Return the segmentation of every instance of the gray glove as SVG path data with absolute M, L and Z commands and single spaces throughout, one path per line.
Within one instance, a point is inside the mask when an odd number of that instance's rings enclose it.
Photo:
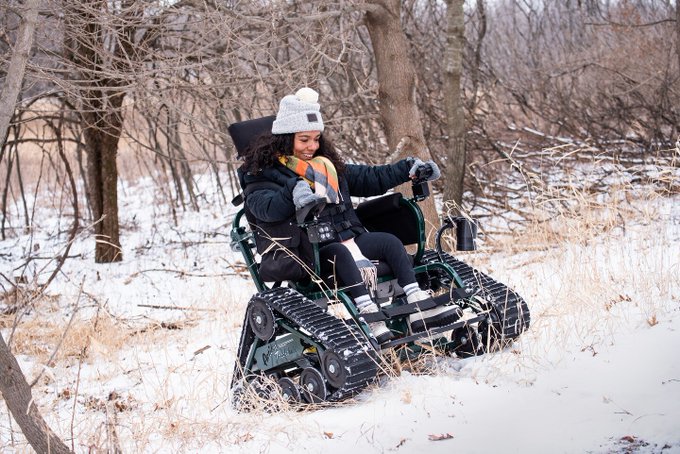
M 325 199 L 324 197 L 313 192 L 309 184 L 303 180 L 299 180 L 295 186 L 292 191 L 292 195 L 294 204 L 297 210 L 301 208 L 319 200 Z
M 409 172 L 409 177 L 418 179 L 422 181 L 432 181 L 436 180 L 440 178 L 441 174 L 440 170 L 435 162 L 430 160 L 425 162 L 417 158 L 411 158 L 412 166 Z

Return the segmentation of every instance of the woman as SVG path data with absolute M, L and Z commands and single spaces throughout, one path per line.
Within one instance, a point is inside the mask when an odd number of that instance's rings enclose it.
M 336 277 L 340 284 L 346 287 L 360 313 L 376 312 L 378 307 L 371 298 L 370 290 L 374 288 L 377 277 L 372 260 L 384 261 L 390 266 L 410 304 L 430 298 L 429 293 L 419 288 L 407 252 L 398 238 L 388 233 L 366 231 L 358 218 L 352 205 L 351 196 L 365 197 L 380 195 L 392 188 L 408 181 L 422 165 L 430 168 L 433 180 L 439 177 L 439 170 L 433 161 L 425 162 L 411 158 L 389 165 L 375 166 L 344 164 L 328 139 L 323 136 L 324 126 L 318 102 L 318 93 L 309 88 L 302 88 L 294 95 L 285 96 L 281 101 L 271 134 L 265 134 L 256 140 L 245 152 L 245 163 L 239 171 L 247 208 L 258 221 L 258 226 L 279 226 L 269 235 L 282 237 L 282 225 L 286 234 L 295 235 L 299 229 L 293 220 L 296 210 L 319 200 L 328 202 L 319 215 L 320 221 L 331 223 L 335 238 L 319 245 L 321 277 L 327 280 Z M 455 321 L 458 313 L 449 307 L 438 307 L 411 315 L 409 319 L 411 330 L 416 332 Z M 392 339 L 393 335 L 384 322 L 376 322 L 369 325 L 377 341 L 382 343 Z

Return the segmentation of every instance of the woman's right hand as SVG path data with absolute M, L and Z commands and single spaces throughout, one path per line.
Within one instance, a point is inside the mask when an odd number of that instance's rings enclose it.
M 297 210 L 308 205 L 316 202 L 324 198 L 324 197 L 313 192 L 310 186 L 307 182 L 303 180 L 299 180 L 293 189 L 292 192 L 293 201 Z

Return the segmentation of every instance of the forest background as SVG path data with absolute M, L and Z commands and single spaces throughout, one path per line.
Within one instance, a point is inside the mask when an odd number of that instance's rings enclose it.
M 16 356 L 11 340 L 27 316 L 39 317 L 51 283 L 60 273 L 76 238 L 93 237 L 91 255 L 80 256 L 93 264 L 131 260 L 123 252 L 118 200 L 122 182 L 151 181 L 159 204 L 177 226 L 183 214 L 224 207 L 238 190 L 235 170 L 239 164 L 226 127 L 234 122 L 274 113 L 278 99 L 304 85 L 320 91 L 324 117 L 337 147 L 350 161 L 381 164 L 410 155 L 436 160 L 445 175 L 435 189 L 442 202 L 437 213 L 432 202 L 428 218 L 435 225 L 438 214 L 462 211 L 501 221 L 497 234 L 526 234 L 527 227 L 583 212 L 583 194 L 607 194 L 613 191 L 605 177 L 595 181 L 570 177 L 584 164 L 614 163 L 618 172 L 629 173 L 633 185 L 652 185 L 669 197 L 679 189 L 673 173 L 639 171 L 647 165 L 663 169 L 677 169 L 680 131 L 680 15 L 676 2 L 647 0 L 534 2 L 520 0 L 430 1 L 407 0 L 285 1 L 98 1 L 0 0 L 0 56 L 2 148 L 0 152 L 1 238 L 4 244 L 21 241 L 22 257 L 7 257 L 8 268 L 0 270 L 0 289 L 3 293 L 3 341 Z M 28 385 L 0 381 L 9 408 L 12 395 L 37 432 L 34 448 L 52 436 L 41 421 Z M 43 208 L 57 211 L 60 221 L 51 238 L 62 247 L 49 258 L 35 245 L 36 215 Z M 33 432 L 14 414 L 30 441 Z M 1 367 L 10 367 L 12 354 L 2 357 Z M 215 197 L 206 197 L 206 181 Z

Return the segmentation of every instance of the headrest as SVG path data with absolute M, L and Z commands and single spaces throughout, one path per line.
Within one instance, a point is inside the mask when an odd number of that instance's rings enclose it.
M 248 146 L 252 141 L 264 133 L 268 132 L 271 133 L 273 121 L 275 120 L 276 116 L 268 116 L 260 118 L 234 123 L 228 126 L 228 131 L 236 148 L 238 157 L 241 157 Z

